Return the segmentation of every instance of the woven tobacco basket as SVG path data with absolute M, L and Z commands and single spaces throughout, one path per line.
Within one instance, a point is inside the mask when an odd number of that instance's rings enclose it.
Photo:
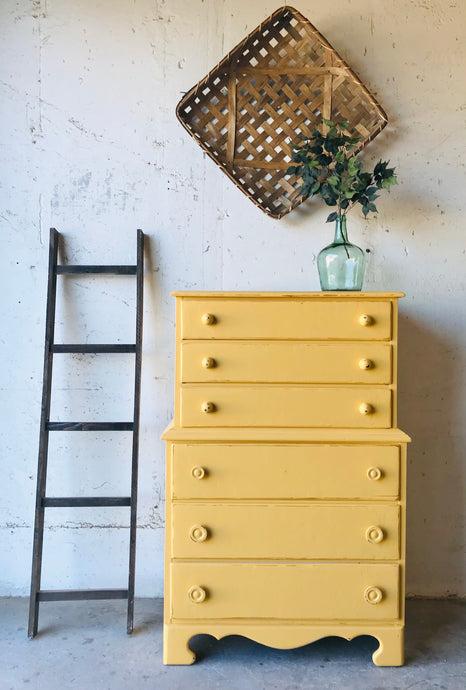
M 183 97 L 177 108 L 177 117 L 189 133 L 240 189 L 270 217 L 280 218 L 298 206 L 303 201 L 298 192 L 302 183 L 294 177 L 285 175 L 290 163 L 290 141 L 296 141 L 299 133 L 309 137 L 315 126 L 322 127 L 322 117 L 336 121 L 349 120 L 349 133 L 362 137 L 357 150 L 361 150 L 385 127 L 387 120 L 385 113 L 361 82 L 322 35 L 296 10 L 287 6 L 277 10 L 251 33 L 210 72 Z

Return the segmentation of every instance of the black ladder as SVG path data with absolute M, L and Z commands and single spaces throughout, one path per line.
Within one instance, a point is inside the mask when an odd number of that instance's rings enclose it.
M 37 634 L 38 625 L 39 603 L 45 601 L 92 600 L 105 599 L 127 599 L 127 631 L 129 635 L 133 631 L 136 534 L 138 455 L 141 370 L 144 235 L 141 230 L 137 230 L 137 265 L 57 265 L 59 234 L 53 227 L 50 234 L 47 305 L 42 401 L 39 444 L 36 502 L 28 634 L 31 639 Z M 40 590 L 45 507 L 81 507 L 130 506 L 129 572 L 127 589 L 70 590 Z M 50 422 L 53 357 L 54 353 L 135 353 L 134 413 L 132 422 Z M 134 344 L 54 344 L 57 274 L 111 274 L 136 276 L 136 336 Z M 131 495 L 127 497 L 46 497 L 46 486 L 49 431 L 95 431 L 99 430 L 132 431 Z

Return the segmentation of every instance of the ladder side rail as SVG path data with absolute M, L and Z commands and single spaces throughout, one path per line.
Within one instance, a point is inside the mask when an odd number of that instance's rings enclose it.
M 136 542 L 137 510 L 138 464 L 139 438 L 140 408 L 141 376 L 142 336 L 143 310 L 144 251 L 144 233 L 138 228 L 137 235 L 137 261 L 136 284 L 136 335 L 135 372 L 133 429 L 131 475 L 130 537 L 129 556 L 128 597 L 127 620 L 127 633 L 131 634 L 133 630 L 134 608 L 135 573 Z
M 58 251 L 59 233 L 55 228 L 50 228 L 47 299 L 42 395 L 38 461 L 35 515 L 30 600 L 29 612 L 28 635 L 31 639 L 37 632 L 39 608 L 38 592 L 40 588 L 43 544 L 44 518 L 44 511 L 43 500 L 45 496 L 46 484 L 49 434 L 48 433 L 48 423 L 50 414 L 52 379 L 53 358 L 52 345 L 54 340 L 55 322 L 57 273 L 56 271 Z

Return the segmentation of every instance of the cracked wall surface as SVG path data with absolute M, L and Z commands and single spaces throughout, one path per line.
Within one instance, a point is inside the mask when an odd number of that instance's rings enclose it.
M 174 374 L 174 301 L 168 294 L 175 289 L 319 290 L 315 256 L 332 239 L 324 206 L 312 201 L 278 222 L 266 217 L 208 161 L 176 121 L 175 108 L 183 93 L 280 4 L 272 1 L 211 0 L 2 0 L 0 7 L 1 180 L 0 197 L 2 309 L 1 342 L 1 402 L 0 595 L 27 594 L 29 585 L 42 377 L 49 227 L 54 226 L 64 235 L 61 260 L 73 263 L 134 263 L 137 227 L 147 233 L 146 261 L 136 594 L 161 596 L 163 589 L 164 447 L 159 436 L 172 417 Z M 317 0 L 296 0 L 293 5 L 311 20 L 361 78 L 388 113 L 389 125 L 364 153 L 366 160 L 389 159 L 397 169 L 400 184 L 378 202 L 379 215 L 365 219 L 355 210 L 348 220 L 349 238 L 367 251 L 366 290 L 403 290 L 407 295 L 400 305 L 399 425 L 414 438 L 409 450 L 408 592 L 429 595 L 465 595 L 464 527 L 465 394 L 462 382 L 465 373 L 464 104 L 466 4 L 458 0 L 345 0 L 323 3 Z M 126 579 L 127 509 L 82 509 L 47 511 L 43 586 L 60 588 L 121 586 Z M 131 342 L 134 326 L 134 284 L 130 278 L 65 276 L 59 283 L 57 310 L 57 342 Z M 122 419 L 132 407 L 132 369 L 124 355 L 59 355 L 55 359 L 52 407 L 55 419 Z M 62 433 L 50 439 L 49 494 L 122 495 L 128 490 L 130 435 Z

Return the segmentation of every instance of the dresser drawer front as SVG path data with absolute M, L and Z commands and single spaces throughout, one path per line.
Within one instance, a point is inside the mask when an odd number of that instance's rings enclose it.
M 180 619 L 265 618 L 307 620 L 392 620 L 399 618 L 399 570 L 396 564 L 283 564 L 203 563 L 189 562 L 171 564 L 171 616 Z
M 315 299 L 304 300 L 290 299 L 227 299 L 189 298 L 181 300 L 181 338 L 186 339 L 241 339 L 364 340 L 388 340 L 391 336 L 391 301 L 384 301 Z M 359 321 L 363 315 L 370 317 L 366 326 Z
M 391 346 L 386 343 L 312 343 L 297 341 L 246 341 L 236 342 L 216 341 L 185 341 L 181 343 L 181 381 L 185 383 L 208 382 L 334 383 L 350 383 L 387 384 L 391 382 Z
M 185 444 L 175 443 L 172 448 L 172 482 L 173 498 L 212 499 L 310 499 L 315 498 L 358 499 L 396 499 L 399 495 L 399 462 L 400 453 L 399 446 L 294 444 Z
M 181 387 L 180 398 L 180 426 L 191 427 L 306 427 L 385 428 L 391 427 L 391 393 L 390 389 L 371 387 L 323 387 L 300 385 L 228 385 L 216 384 L 209 386 L 187 384 Z M 361 405 L 370 404 L 371 413 L 367 414 L 361 412 Z
M 172 554 L 173 558 L 214 559 L 236 559 L 359 560 L 394 560 L 399 558 L 399 542 L 398 533 L 399 507 L 395 505 L 374 505 L 302 504 L 298 505 L 274 504 L 211 504 L 174 504 L 173 509 L 173 531 Z

